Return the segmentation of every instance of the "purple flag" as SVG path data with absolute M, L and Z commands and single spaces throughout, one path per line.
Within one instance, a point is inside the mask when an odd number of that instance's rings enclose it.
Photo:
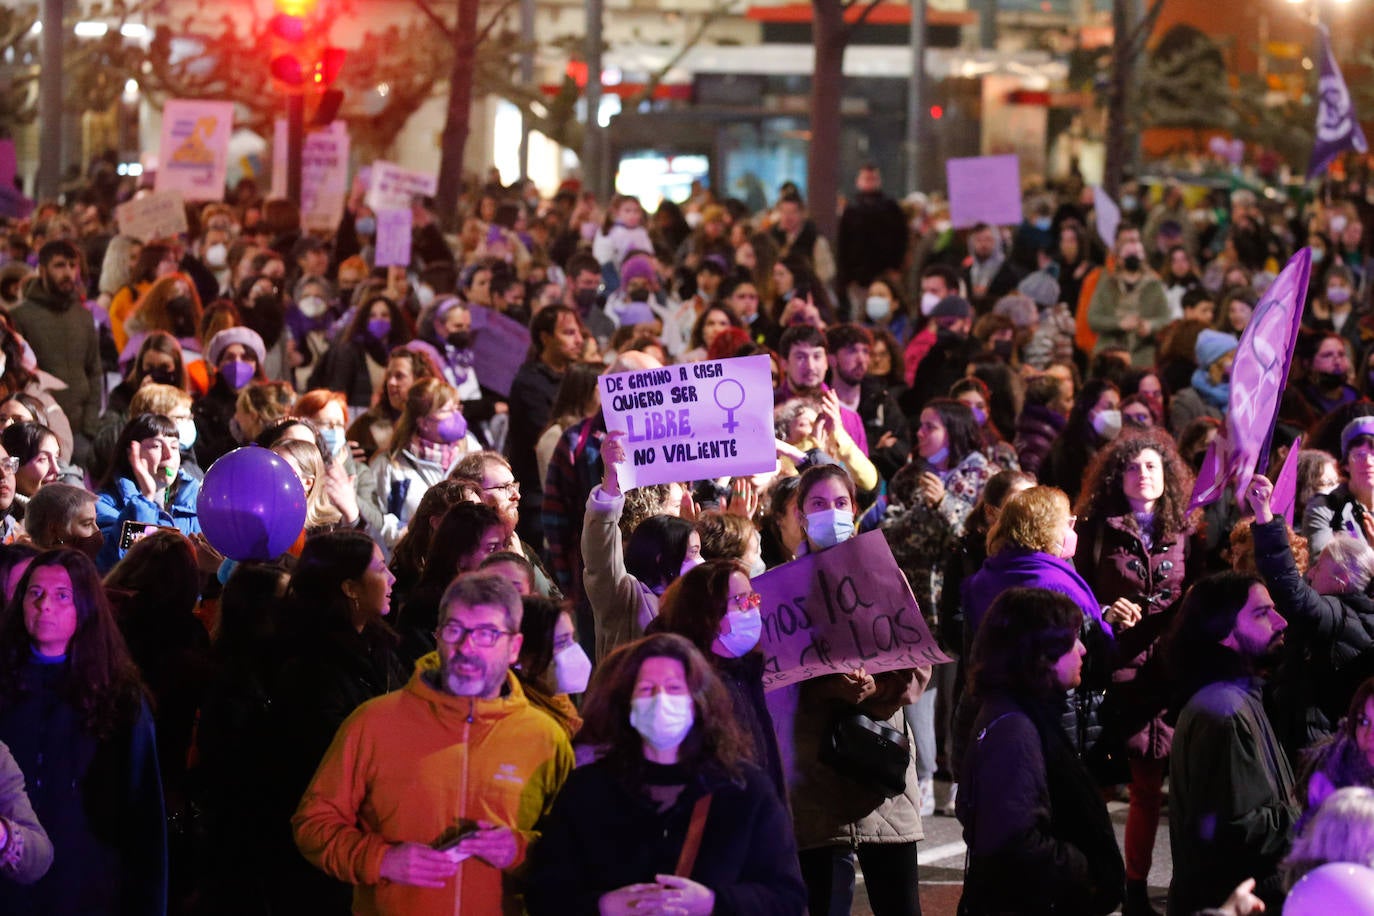
M 1331 49 L 1328 29 L 1323 25 L 1318 25 L 1321 58 L 1318 88 L 1318 110 L 1315 131 L 1315 139 L 1308 171 L 1308 178 L 1323 173 L 1329 163 L 1345 150 L 1352 149 L 1360 153 L 1368 152 L 1368 144 L 1355 112 L 1350 94 Z
M 1275 515 L 1284 517 L 1289 527 L 1293 527 L 1296 498 L 1298 458 L 1303 438 L 1300 434 L 1291 445 L 1282 467 L 1274 481 L 1271 499 L 1271 508 Z
M 1311 250 L 1305 247 L 1294 255 L 1260 300 L 1242 334 L 1232 367 L 1226 427 L 1209 448 L 1195 485 L 1189 510 L 1215 501 L 1229 484 L 1241 492 L 1258 469 L 1262 473 L 1266 466 L 1270 442 L 1297 337 L 1310 274 Z

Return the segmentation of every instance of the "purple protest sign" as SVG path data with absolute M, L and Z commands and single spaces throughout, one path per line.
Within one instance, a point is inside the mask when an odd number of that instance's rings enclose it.
M 1296 498 L 1298 463 L 1298 455 L 1302 445 L 1303 436 L 1299 435 L 1294 440 L 1289 449 L 1279 473 L 1274 481 L 1271 497 L 1271 508 L 1274 514 L 1283 516 L 1290 528 L 1293 526 Z
M 951 221 L 955 228 L 967 228 L 981 222 L 997 225 L 1016 224 L 1023 219 L 1018 157 L 1014 155 L 950 158 L 946 164 L 948 193 Z
M 932 636 L 904 575 L 898 566 L 881 531 L 869 531 L 835 547 L 787 563 L 752 579 L 752 586 L 762 597 L 763 633 L 758 647 L 765 657 L 764 688 L 769 691 L 823 675 L 850 672 L 861 667 L 869 673 L 925 666 L 949 661 Z
M 474 304 L 470 309 L 473 340 L 473 366 L 481 385 L 507 397 L 514 378 L 525 358 L 530 344 L 530 335 L 526 326 L 496 311 Z
M 1346 150 L 1364 153 L 1368 151 L 1368 144 L 1354 109 L 1351 97 L 1330 46 L 1329 33 L 1325 26 L 1319 24 L 1317 28 L 1320 42 L 1320 73 L 1318 85 L 1318 109 L 1315 130 L 1315 139 L 1308 171 L 1308 178 L 1321 174 L 1333 159 Z
M 408 209 L 380 210 L 375 211 L 377 229 L 374 262 L 376 266 L 409 266 L 411 259 L 412 227 L 412 210 Z
M 1310 274 L 1311 248 L 1304 248 L 1294 255 L 1257 305 L 1240 339 L 1232 367 L 1226 429 L 1210 446 L 1194 488 L 1190 509 L 1215 501 L 1229 484 L 1241 492 L 1255 473 L 1265 471 L 1271 437 L 1297 337 Z

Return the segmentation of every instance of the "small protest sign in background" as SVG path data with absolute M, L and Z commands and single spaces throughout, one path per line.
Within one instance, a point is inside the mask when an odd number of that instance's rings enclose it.
M 224 196 L 228 162 L 228 147 L 233 124 L 233 103 L 201 100 L 169 100 L 164 104 L 159 159 L 155 186 L 158 191 L 180 191 L 185 200 L 220 200 Z
M 376 160 L 369 169 L 369 186 L 366 198 L 367 205 L 375 211 L 387 209 L 410 209 L 415 197 L 432 197 L 437 191 L 437 179 L 434 175 L 410 170 L 384 160 Z
M 409 266 L 411 259 L 412 229 L 413 215 L 408 206 L 406 209 L 376 210 L 376 239 L 374 262 L 375 266 Z
M 473 365 L 481 385 L 507 397 L 515 376 L 529 348 L 531 335 L 524 325 L 496 311 L 472 304 L 470 310 L 473 339 Z
M 996 225 L 1019 224 L 1023 219 L 1018 158 L 1014 155 L 950 158 L 946 165 L 951 224 L 956 228 L 967 228 L 981 222 Z
M 188 224 L 182 195 L 176 191 L 157 191 L 142 195 L 118 206 L 115 213 L 120 233 L 134 238 L 145 243 L 158 239 L 173 238 L 188 231 Z
M 773 398 L 769 357 L 758 355 L 601 376 L 600 382 L 603 414 L 607 431 L 624 431 L 627 460 L 619 469 L 621 486 L 626 490 L 649 485 L 730 476 L 746 476 L 776 469 L 776 444 L 772 422 Z
M 752 586 L 762 597 L 763 631 L 759 647 L 765 658 L 764 689 L 773 690 L 823 675 L 850 672 L 860 668 L 871 673 L 943 663 L 950 660 L 933 638 L 909 586 L 881 531 L 870 531 L 824 551 L 808 555 L 752 578 Z

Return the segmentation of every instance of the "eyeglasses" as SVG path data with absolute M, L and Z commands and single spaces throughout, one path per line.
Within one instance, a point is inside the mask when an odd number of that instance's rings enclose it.
M 447 645 L 461 646 L 470 637 L 473 644 L 479 648 L 492 648 L 504 636 L 514 635 L 509 631 L 505 631 L 490 625 L 482 625 L 470 628 L 464 626 L 456 621 L 448 621 L 436 631 L 436 636 Z
M 756 592 L 750 592 L 731 596 L 727 599 L 728 603 L 732 604 L 736 610 L 743 611 L 760 607 L 763 596 Z
M 0 472 L 8 476 L 14 476 L 20 464 L 19 458 L 11 456 L 11 457 L 0 458 Z
M 1075 528 L 1077 520 L 1077 515 L 1070 515 L 1068 518 L 1068 525 L 1071 530 Z
M 505 492 L 509 495 L 513 495 L 518 492 L 519 488 L 517 481 L 513 480 L 503 484 L 491 486 L 485 486 L 482 488 L 484 492 Z

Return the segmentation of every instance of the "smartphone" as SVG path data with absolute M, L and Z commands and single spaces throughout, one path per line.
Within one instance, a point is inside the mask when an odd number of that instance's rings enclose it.
M 121 551 L 128 550 L 135 543 L 148 535 L 160 530 L 169 531 L 180 534 L 179 529 L 171 526 L 163 526 L 130 520 L 122 521 L 118 547 Z
M 438 851 L 447 851 L 457 846 L 462 840 L 479 832 L 481 828 L 473 821 L 463 821 L 457 827 L 448 829 L 431 847 Z

